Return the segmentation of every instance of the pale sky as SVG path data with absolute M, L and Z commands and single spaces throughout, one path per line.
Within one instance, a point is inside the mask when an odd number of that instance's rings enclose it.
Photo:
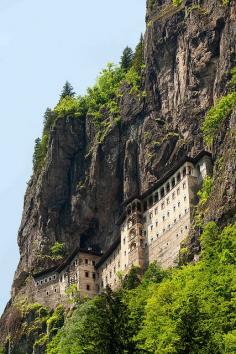
M 1 240 L 0 255 L 0 314 L 10 297 L 10 288 L 19 257 L 17 243 L 17 233 L 20 223 L 26 184 L 32 172 L 32 159 L 34 140 L 41 135 L 42 125 L 42 116 L 47 107 L 53 107 L 56 103 L 63 84 L 66 80 L 70 81 L 78 93 L 84 93 L 87 87 L 93 84 L 100 70 L 110 61 L 117 63 L 125 46 L 135 47 L 145 27 L 145 12 L 146 0 L 92 0 L 88 1 L 80 0 L 0 0 L 0 76 L 1 80 L 0 93 L 0 118 L 1 136 L 0 141 L 1 163 L 0 186 L 0 236 Z

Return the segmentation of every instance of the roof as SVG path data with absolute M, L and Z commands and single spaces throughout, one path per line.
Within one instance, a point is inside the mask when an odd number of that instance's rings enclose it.
M 110 247 L 104 254 L 96 265 L 96 269 L 98 269 L 109 257 L 115 249 L 119 246 L 121 241 L 120 237 L 118 237 L 115 241 Z
M 47 274 L 54 272 L 56 273 L 60 273 L 64 268 L 70 264 L 73 259 L 74 258 L 76 257 L 78 253 L 82 253 L 89 254 L 97 256 L 101 256 L 101 253 L 97 252 L 92 249 L 88 249 L 82 248 L 77 247 L 58 267 L 58 265 L 47 269 L 42 271 L 38 273 L 33 274 L 33 277 L 36 278 L 40 277 Z
M 49 268 L 40 272 L 33 274 L 33 277 L 36 278 L 40 277 L 47 274 L 54 272 L 57 270 L 58 266 L 54 266 L 54 267 Z

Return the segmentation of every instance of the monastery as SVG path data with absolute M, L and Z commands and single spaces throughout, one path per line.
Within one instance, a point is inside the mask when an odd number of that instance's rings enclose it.
M 170 169 L 162 178 L 146 192 L 126 202 L 124 206 L 124 211 L 117 222 L 120 227 L 120 236 L 106 253 L 102 254 L 90 248 L 86 249 L 76 249 L 59 267 L 47 270 L 34 275 L 35 291 L 35 300 L 53 307 L 62 301 L 66 296 L 66 289 L 72 284 L 76 284 L 82 297 L 86 296 L 91 297 L 99 293 L 109 285 L 113 290 L 119 286 L 119 271 L 126 275 L 133 266 L 138 266 L 144 271 L 151 262 L 157 261 L 163 268 L 173 267 L 178 259 L 181 243 L 188 235 L 193 216 L 193 209 L 198 200 L 197 193 L 201 186 L 204 178 L 212 173 L 211 153 L 203 151 L 193 158 L 187 156 Z

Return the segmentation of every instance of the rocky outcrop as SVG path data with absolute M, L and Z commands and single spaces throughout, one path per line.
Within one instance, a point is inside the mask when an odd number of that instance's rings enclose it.
M 112 126 L 104 141 L 99 143 L 89 117 L 78 119 L 70 117 L 58 120 L 50 135 L 49 150 L 43 170 L 31 178 L 26 192 L 23 215 L 18 237 L 21 257 L 13 285 L 14 297 L 22 291 L 27 295 L 27 285 L 25 281 L 31 273 L 56 264 L 50 257 L 50 248 L 56 241 L 65 242 L 67 255 L 80 244 L 96 246 L 101 249 L 107 249 L 117 237 L 119 230 L 116 223 L 122 210 L 122 202 L 148 189 L 177 160 L 184 155 L 189 154 L 194 155 L 204 148 L 201 126 L 205 114 L 215 100 L 226 92 L 230 69 L 236 64 L 236 1 L 232 0 L 229 5 L 223 7 L 220 1 L 212 0 L 194 1 L 188 0 L 178 7 L 174 7 L 171 1 L 148 1 L 147 14 L 147 30 L 145 36 L 145 74 L 143 78 L 146 97 L 142 98 L 132 95 L 126 86 L 120 102 L 121 124 Z M 235 180 L 236 152 L 235 137 L 235 115 L 232 115 L 222 126 L 213 146 L 213 158 L 218 161 L 214 170 L 214 187 L 208 203 L 205 215 L 206 220 L 214 219 L 226 223 L 235 213 L 236 197 Z M 0 331 L 6 320 L 6 315 L 0 323 Z

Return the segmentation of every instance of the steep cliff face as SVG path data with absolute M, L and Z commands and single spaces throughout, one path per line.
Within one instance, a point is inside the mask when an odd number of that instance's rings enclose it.
M 58 120 L 51 133 L 46 163 L 42 171 L 31 178 L 26 192 L 24 208 L 18 239 L 21 257 L 13 285 L 13 295 L 23 292 L 27 294 L 27 285 L 25 281 L 30 274 L 56 264 L 49 256 L 51 246 L 57 241 L 64 242 L 68 254 L 81 243 L 85 245 L 94 245 L 104 250 L 108 248 L 118 235 L 119 230 L 116 223 L 122 210 L 122 202 L 146 190 L 179 158 L 186 154 L 194 155 L 204 148 L 201 126 L 205 114 L 217 98 L 226 93 L 230 70 L 236 63 L 236 4 L 234 0 L 227 6 L 216 0 L 207 0 L 195 2 L 188 0 L 178 7 L 173 6 L 170 1 L 149 1 L 147 8 L 147 30 L 145 36 L 145 72 L 143 83 L 147 96 L 141 99 L 130 93 L 128 88 L 124 88 L 124 94 L 120 101 L 121 117 L 121 125 L 114 125 L 102 143 L 96 142 L 96 133 L 89 117 L 78 119 L 70 117 Z M 214 160 L 221 158 L 221 167 L 214 170 L 214 185 L 205 214 L 205 220 L 215 219 L 221 222 L 227 222 L 235 212 L 236 189 L 235 184 L 236 152 L 235 129 L 235 114 L 232 114 L 222 125 L 212 147 Z M 4 325 L 4 319 L 0 325 L 0 333 L 5 333 L 1 329 Z

